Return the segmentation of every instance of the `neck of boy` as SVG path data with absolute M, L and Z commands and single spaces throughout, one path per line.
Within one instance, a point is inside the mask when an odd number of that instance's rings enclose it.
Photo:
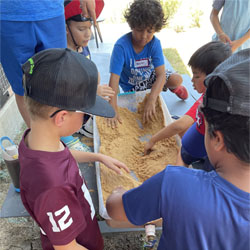
M 144 46 L 139 45 L 141 44 L 136 43 L 136 42 L 132 37 L 132 45 L 134 50 L 138 55 L 144 48 Z
M 76 46 L 73 44 L 67 43 L 67 48 L 68 48 L 76 52 L 77 52 L 81 53 L 82 51 L 82 47 L 80 46 L 81 47 Z
M 133 44 L 133 48 L 136 53 L 139 54 L 144 48 L 145 47 L 138 46 Z
M 50 126 L 47 122 L 43 123 L 45 122 L 39 120 L 35 122 L 31 121 L 31 131 L 29 132 L 25 141 L 27 146 L 31 149 L 34 150 L 44 151 L 51 152 L 56 152 L 64 150 L 64 146 L 63 145 L 60 141 L 60 136 L 53 126 Z
M 250 164 L 248 163 L 243 162 L 238 159 L 233 155 L 231 156 L 233 157 L 225 157 L 223 161 L 224 162 L 219 163 L 215 165 L 216 171 L 221 177 L 225 179 L 232 184 L 243 191 L 250 193 Z

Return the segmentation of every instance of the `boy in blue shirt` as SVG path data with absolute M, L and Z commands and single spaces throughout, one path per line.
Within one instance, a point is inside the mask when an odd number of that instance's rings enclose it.
M 155 115 L 155 105 L 157 98 L 162 90 L 166 91 L 168 88 L 180 98 L 184 100 L 188 98 L 188 93 L 185 87 L 181 85 L 182 81 L 182 77 L 178 74 L 165 70 L 163 53 L 160 40 L 155 37 L 153 33 L 160 31 L 166 23 L 166 19 L 163 12 L 160 2 L 156 0 L 135 0 L 125 14 L 125 18 L 133 31 L 121 37 L 116 43 L 111 56 L 110 69 L 111 76 L 110 77 L 109 86 L 115 91 L 116 95 L 112 97 L 110 102 L 116 112 L 116 118 L 108 120 L 108 125 L 113 128 L 117 126 L 118 122 L 122 122 L 118 112 L 117 101 L 117 95 L 120 85 L 124 92 L 135 91 L 142 91 L 147 89 L 151 89 L 149 96 L 144 108 L 143 121 L 146 122 L 153 119 Z
M 150 221 L 162 218 L 163 230 L 158 249 L 193 250 L 218 250 L 222 249 L 233 250 L 244 250 L 249 248 L 250 242 L 250 221 L 249 217 L 250 205 L 250 156 L 249 152 L 250 92 L 249 83 L 250 71 L 250 48 L 234 54 L 217 67 L 204 81 L 207 88 L 201 109 L 204 115 L 206 124 L 205 137 L 205 145 L 209 159 L 215 170 L 208 172 L 182 167 L 170 166 L 146 181 L 142 185 L 127 192 L 121 188 L 116 189 L 107 200 L 106 204 L 108 213 L 111 218 L 118 221 L 129 221 L 136 225 L 142 225 Z

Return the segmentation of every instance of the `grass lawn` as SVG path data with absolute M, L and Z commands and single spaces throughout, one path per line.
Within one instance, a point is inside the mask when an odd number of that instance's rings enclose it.
M 190 75 L 187 69 L 180 56 L 178 52 L 175 48 L 166 48 L 162 50 L 165 56 L 170 63 L 174 69 L 175 70 L 180 74 L 186 74 L 190 76 Z

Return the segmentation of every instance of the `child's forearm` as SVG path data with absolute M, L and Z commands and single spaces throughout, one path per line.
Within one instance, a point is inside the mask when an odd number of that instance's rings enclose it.
M 157 98 L 162 90 L 164 85 L 166 81 L 165 66 L 163 65 L 161 66 L 159 66 L 156 70 L 156 80 L 153 85 L 151 89 L 150 96 L 151 99 L 155 101 L 156 101 Z
M 240 46 L 245 42 L 250 39 L 250 28 L 242 37 L 238 39 L 238 46 L 239 44 L 238 48 Z
M 71 152 L 76 161 L 80 163 L 87 162 L 95 162 L 97 161 L 103 163 L 104 165 L 112 170 L 118 174 L 122 174 L 122 169 L 129 173 L 130 171 L 125 164 L 121 162 L 118 160 L 106 155 L 99 153 L 93 153 L 71 150 Z
M 98 153 L 85 152 L 74 150 L 70 150 L 71 153 L 76 161 L 80 163 L 89 162 L 101 161 L 102 154 Z
M 117 104 L 117 98 L 119 87 L 119 82 L 120 76 L 113 73 L 111 73 L 109 84 L 109 85 L 115 92 L 114 96 L 110 98 L 110 102 L 111 106 L 115 109 L 116 113 L 118 111 Z
M 181 133 L 180 129 L 176 128 L 172 122 L 171 124 L 165 127 L 154 135 L 150 140 L 155 144 L 157 142 L 175 135 L 179 133 L 180 131 Z
M 186 115 L 185 115 L 173 122 L 161 130 L 151 138 L 151 142 L 155 143 L 163 139 L 172 137 L 172 136 L 185 132 L 194 122 L 194 121 L 190 116 Z

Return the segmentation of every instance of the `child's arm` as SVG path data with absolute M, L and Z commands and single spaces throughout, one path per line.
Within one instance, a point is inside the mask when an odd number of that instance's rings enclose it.
M 128 227 L 137 228 L 135 227 L 140 227 L 142 226 L 137 226 L 131 223 L 128 219 L 125 212 L 122 199 L 123 194 L 128 191 L 121 187 L 117 187 L 108 198 L 106 204 L 106 206 L 109 216 L 113 219 L 109 221 L 110 220 L 106 220 L 107 224 L 111 223 L 111 222 L 112 220 L 113 225 L 116 223 L 117 223 L 117 227 L 118 227 L 120 221 L 126 222 L 126 224 L 124 223 L 122 223 L 122 225 L 126 225 Z M 148 223 L 153 224 L 157 226 L 162 226 L 162 219 L 158 219 L 153 221 L 148 222 Z
M 194 122 L 193 118 L 192 117 L 188 115 L 185 115 L 183 116 L 162 129 L 154 135 L 152 137 L 145 145 L 144 148 L 144 153 L 145 155 L 149 153 L 154 145 L 155 145 L 155 143 L 163 139 L 168 138 L 177 134 L 180 134 L 186 131 Z
M 53 246 L 55 250 L 86 250 L 88 249 L 78 244 L 75 239 L 73 241 L 66 245 L 60 246 L 55 246 L 55 245 Z
M 91 17 L 93 21 L 95 26 L 97 25 L 96 16 L 95 8 L 96 8 L 95 4 L 95 0 L 80 0 L 82 12 L 83 16 L 87 17 L 89 16 Z
M 122 221 L 127 222 L 128 220 L 128 219 L 125 212 L 122 199 L 122 196 L 127 190 L 121 187 L 119 187 L 115 189 L 108 198 L 106 202 L 106 207 L 108 214 L 113 220 L 118 221 Z
M 155 105 L 157 98 L 162 90 L 163 87 L 166 80 L 165 66 L 163 65 L 162 65 L 155 68 L 156 76 L 156 80 L 153 85 L 147 101 L 144 108 L 143 121 L 143 123 L 153 119 L 154 117 L 155 119 Z
M 231 43 L 232 48 L 232 52 L 233 52 L 245 42 L 249 39 L 250 39 L 250 28 L 242 37 L 237 40 L 232 41 L 232 45 Z
M 102 163 L 114 171 L 118 174 L 122 174 L 121 168 L 122 169 L 129 173 L 130 171 L 125 164 L 109 156 L 99 153 L 95 153 L 85 152 L 74 150 L 70 150 L 72 154 L 76 161 L 80 163 L 85 162 L 93 162 L 98 161 Z
M 122 188 L 115 189 L 111 195 L 108 198 L 106 202 L 106 206 L 108 214 L 113 220 L 126 222 L 128 220 L 135 225 L 144 225 L 145 223 L 153 221 L 161 218 L 162 191 L 161 191 L 166 169 L 153 176 L 147 180 L 141 185 L 133 189 L 126 191 Z
M 119 82 L 120 76 L 114 73 L 111 73 L 109 82 L 109 86 L 112 88 L 115 93 L 111 98 L 110 101 L 111 106 L 113 107 L 116 113 L 116 116 L 113 118 L 111 118 L 107 119 L 108 123 L 108 126 L 111 126 L 113 128 L 117 127 L 118 123 L 122 123 L 122 121 L 120 117 L 119 116 L 117 102 L 117 96 L 119 88 Z
M 219 11 L 214 8 L 213 8 L 210 15 L 210 20 L 214 29 L 218 36 L 221 42 L 226 43 L 228 42 L 231 46 L 231 42 L 232 43 L 230 38 L 229 38 L 227 34 L 225 34 L 221 27 L 219 20 L 218 13 L 219 15 Z

